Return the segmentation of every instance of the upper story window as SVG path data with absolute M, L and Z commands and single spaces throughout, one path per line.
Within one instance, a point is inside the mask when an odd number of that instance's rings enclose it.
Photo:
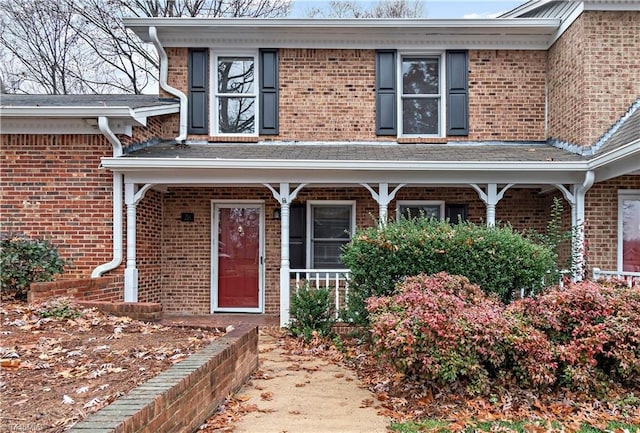
M 191 48 L 188 52 L 188 133 L 200 135 L 243 136 L 278 135 L 278 49 L 262 49 L 254 51 L 227 52 L 204 48 Z
M 257 64 L 256 56 L 232 56 L 221 55 L 214 56 L 216 65 L 214 100 L 212 104 L 214 108 L 212 121 L 216 134 L 256 135 L 256 119 L 258 107 L 257 98 L 256 68 Z
M 401 106 L 399 110 L 401 130 L 401 135 L 428 136 L 441 136 L 444 129 L 443 125 L 444 115 L 441 78 L 443 76 L 441 56 L 422 56 L 408 55 L 401 56 L 400 65 L 401 72 L 400 77 L 401 82 L 399 86 L 401 90 L 400 96 Z

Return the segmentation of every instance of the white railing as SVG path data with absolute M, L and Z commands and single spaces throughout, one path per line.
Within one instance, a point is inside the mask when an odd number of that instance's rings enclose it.
M 640 272 L 604 271 L 598 268 L 593 268 L 593 280 L 596 281 L 603 279 L 609 281 L 613 279 L 617 279 L 625 282 L 628 287 L 636 287 L 640 286 Z
M 341 310 L 345 309 L 348 301 L 349 292 L 350 270 L 346 269 L 290 269 L 291 278 L 294 282 L 295 293 L 297 294 L 300 289 L 306 286 L 310 288 L 316 289 L 320 288 L 329 290 L 332 295 L 335 308 L 335 318 L 339 320 L 339 315 Z

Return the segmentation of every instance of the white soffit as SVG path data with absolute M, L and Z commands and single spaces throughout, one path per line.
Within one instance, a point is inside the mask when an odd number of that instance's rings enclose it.
M 408 49 L 415 48 L 514 49 L 547 49 L 560 24 L 559 19 L 460 19 L 452 20 L 430 19 L 223 19 L 201 18 L 125 18 L 123 22 L 145 41 L 149 40 L 148 27 L 156 27 L 161 43 L 167 47 L 213 47 L 256 48 L 260 47 L 291 48 L 358 48 L 362 49 L 385 48 Z

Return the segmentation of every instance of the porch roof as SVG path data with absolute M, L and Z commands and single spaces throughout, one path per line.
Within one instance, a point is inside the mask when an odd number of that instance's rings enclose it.
M 444 144 L 409 144 L 393 142 L 270 142 L 248 143 L 206 143 L 196 142 L 181 144 L 174 141 L 168 141 L 126 154 L 124 158 L 139 159 L 140 164 L 144 165 L 146 160 L 154 159 L 207 160 L 241 160 L 324 161 L 386 161 L 390 163 L 395 161 L 434 162 L 450 163 L 459 161 L 484 163 L 495 162 L 515 163 L 520 162 L 566 162 L 585 161 L 584 157 L 538 142 L 455 142 Z

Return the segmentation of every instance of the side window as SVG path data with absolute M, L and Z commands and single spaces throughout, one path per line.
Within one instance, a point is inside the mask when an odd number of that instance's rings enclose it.
M 404 217 L 405 218 L 433 218 L 441 220 L 445 217 L 444 210 L 444 202 L 440 201 L 398 201 L 396 209 L 398 218 Z
M 618 269 L 625 272 L 640 272 L 640 191 L 620 191 L 618 195 Z
M 314 269 L 345 268 L 340 259 L 343 246 L 349 242 L 354 230 L 354 210 L 355 204 L 351 202 L 328 203 L 310 202 L 308 206 L 308 257 L 309 267 Z

